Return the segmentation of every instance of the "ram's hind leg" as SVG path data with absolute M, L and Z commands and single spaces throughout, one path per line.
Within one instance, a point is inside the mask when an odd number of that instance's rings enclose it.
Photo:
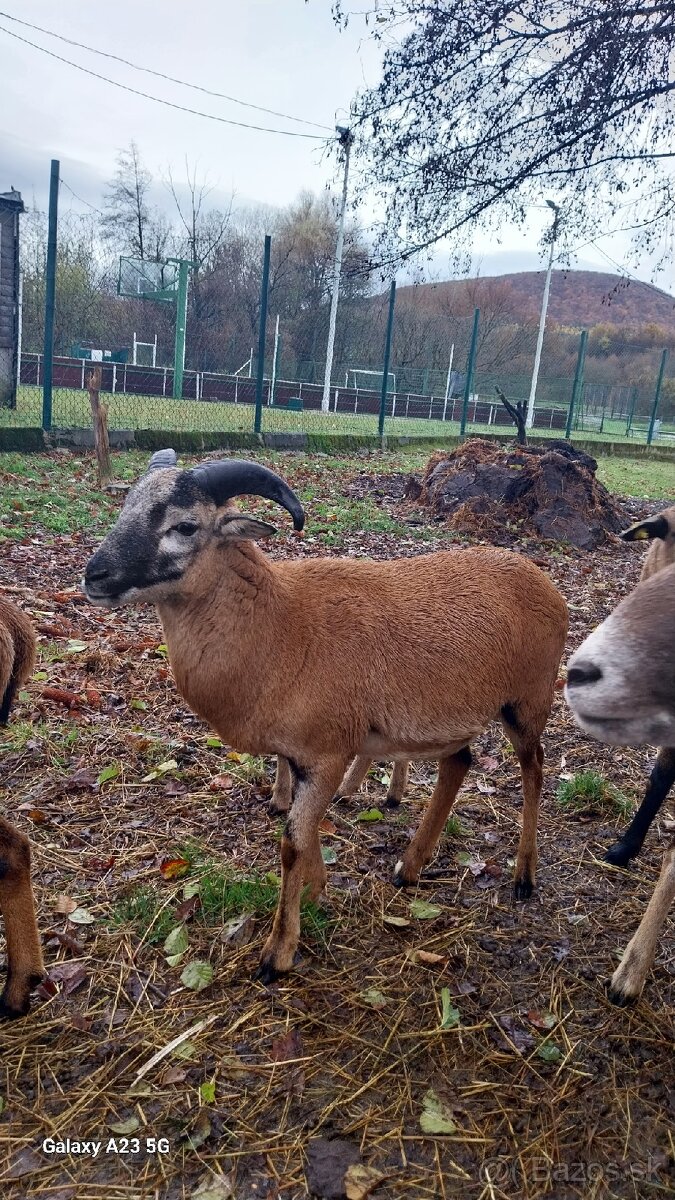
M 608 990 L 609 998 L 613 1003 L 622 1006 L 632 1003 L 639 995 L 654 959 L 659 937 L 668 912 L 675 896 L 675 843 L 666 851 L 660 876 L 647 908 L 638 929 L 624 951 L 621 962 L 613 976 Z
M 30 845 L 28 839 L 8 822 L 0 817 L 0 908 L 4 921 L 7 949 L 7 981 L 0 1000 L 0 1016 L 10 1018 L 24 1016 L 29 1010 L 31 989 L 45 977 L 39 935 L 36 922 L 30 871 Z
M 469 769 L 472 759 L 468 746 L 454 754 L 440 759 L 438 778 L 434 791 L 419 827 L 406 851 L 402 860 L 395 866 L 394 881 L 398 887 L 414 883 L 423 867 L 429 862 L 460 787 Z
M 350 796 L 358 791 L 369 770 L 372 760 L 368 755 L 356 755 L 337 789 L 337 797 L 344 797 Z
M 538 816 L 543 777 L 544 754 L 540 739 L 545 719 L 527 720 L 515 706 L 507 705 L 502 711 L 502 723 L 517 755 L 521 772 L 523 795 L 523 811 L 522 826 L 516 862 L 514 885 L 515 899 L 526 900 L 531 896 L 536 880 L 537 852 L 537 832 Z
M 270 815 L 280 815 L 288 812 L 292 799 L 292 779 L 291 770 L 287 759 L 282 756 L 277 756 L 277 767 L 274 788 L 269 807 Z
M 341 779 L 346 765 L 344 758 L 323 759 L 308 769 L 290 761 L 290 767 L 293 779 L 293 800 L 281 843 L 281 889 L 272 931 L 264 947 L 258 976 L 268 984 L 280 974 L 291 970 L 300 935 L 300 902 L 303 885 L 308 884 L 310 898 L 316 898 L 325 887 L 326 869 L 322 858 L 318 827 Z

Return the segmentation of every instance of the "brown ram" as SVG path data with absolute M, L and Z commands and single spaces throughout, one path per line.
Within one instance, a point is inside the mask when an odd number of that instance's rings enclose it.
M 31 989 L 45 977 L 31 883 L 30 844 L 26 836 L 5 819 L 0 817 L 0 909 L 4 922 L 7 947 L 7 979 L 0 1001 L 0 1016 L 10 1018 L 25 1015 L 29 1009 Z M 31 623 L 24 613 L 8 600 L 0 597 L 0 724 L 6 725 L 17 690 L 31 674 L 35 658 L 36 639 Z
M 398 883 L 413 883 L 430 858 L 471 760 L 469 744 L 492 720 L 500 719 L 519 759 L 523 784 L 523 823 L 515 870 L 515 896 L 527 899 L 535 881 L 537 819 L 542 780 L 542 734 L 549 712 L 567 628 L 566 604 L 547 576 L 523 556 L 498 549 L 476 548 L 382 562 L 342 559 L 270 560 L 254 543 L 276 531 L 227 504 L 235 495 L 254 494 L 275 500 L 290 512 L 297 530 L 305 520 L 298 498 L 280 477 L 258 464 L 230 460 L 210 462 L 187 471 L 177 470 L 173 451 L 160 451 L 152 457 L 149 470 L 130 492 L 118 521 L 87 565 L 83 588 L 92 603 L 108 607 L 147 600 L 159 609 L 177 687 L 193 710 L 216 729 L 222 739 L 240 750 L 287 758 L 293 777 L 293 800 L 281 844 L 282 884 L 273 929 L 263 951 L 261 974 L 267 981 L 292 967 L 299 936 L 302 883 L 317 897 L 327 880 L 317 828 L 349 765 L 356 756 L 439 759 L 438 782 L 419 829 L 394 872 Z

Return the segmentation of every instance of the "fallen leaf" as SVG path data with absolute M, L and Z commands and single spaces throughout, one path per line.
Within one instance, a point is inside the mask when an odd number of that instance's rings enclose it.
M 143 783 L 151 782 L 169 772 L 178 768 L 178 763 L 174 758 L 161 763 L 147 774 L 142 780 Z
M 563 1053 L 559 1046 L 549 1039 L 545 1039 L 537 1048 L 536 1053 L 539 1058 L 546 1062 L 554 1063 L 559 1061 L 563 1058 Z
M 531 1049 L 534 1044 L 534 1037 L 527 1031 L 521 1028 L 517 1023 L 517 1018 L 508 1014 L 499 1017 L 499 1023 L 508 1036 L 508 1044 L 510 1049 L 515 1048 L 518 1053 L 521 1054 Z
M 329 836 L 337 835 L 337 827 L 329 818 L 324 818 L 319 825 L 319 831 Z
M 221 934 L 221 940 L 226 943 L 237 946 L 242 946 L 248 944 L 254 936 L 255 922 L 252 914 L 248 913 L 244 913 L 237 917 L 232 919 L 226 923 Z
M 362 810 L 356 814 L 355 820 L 361 822 L 371 822 L 381 820 L 383 819 L 383 813 L 377 808 L 371 808 Z
M 183 858 L 165 858 L 160 862 L 159 869 L 162 876 L 165 880 L 172 880 L 180 878 L 187 874 L 190 869 L 190 862 Z
M 87 973 L 83 965 L 78 962 L 57 963 L 49 972 L 49 978 L 53 981 L 63 983 L 63 995 L 71 995 L 88 978 Z
M 422 949 L 414 951 L 413 958 L 415 962 L 425 965 L 435 965 L 447 963 L 448 957 L 435 952 L 426 951 Z
M 337 863 L 337 855 L 335 850 L 331 847 L 324 846 L 321 850 L 322 860 L 327 865 L 333 865 Z
M 109 765 L 102 770 L 98 776 L 97 782 L 101 785 L 118 777 L 120 773 L 120 768 L 119 764 L 115 763 Z
M 549 1011 L 542 1012 L 532 1011 L 527 1011 L 527 1019 L 536 1027 L 543 1030 L 551 1030 L 556 1024 L 558 1019 L 555 1014 Z
M 88 644 L 82 641 L 73 639 L 68 642 L 66 648 L 66 653 L 82 653 L 88 649 Z
M 304 1054 L 304 1049 L 301 1034 L 297 1029 L 291 1028 L 288 1031 L 273 1041 L 270 1053 L 273 1061 L 280 1062 L 302 1058 Z
M 41 694 L 43 699 L 62 704 L 69 709 L 80 707 L 84 703 L 82 697 L 73 692 L 61 688 L 51 687 L 47 687 L 43 689 Z
M 451 1110 L 441 1099 L 434 1090 L 430 1089 L 426 1093 L 423 1099 L 423 1106 L 419 1122 L 423 1132 L 435 1135 L 447 1135 L 456 1133 L 457 1127 L 453 1119 Z
M 235 1200 L 234 1182 L 230 1175 L 217 1175 L 210 1171 L 204 1175 L 191 1195 L 193 1200 Z
M 204 1081 L 200 1086 L 200 1098 L 207 1104 L 212 1104 L 215 1102 L 216 1092 L 216 1086 L 214 1081 Z
M 452 1029 L 457 1027 L 460 1022 L 460 1012 L 452 1003 L 450 991 L 448 987 L 444 987 L 441 992 L 441 999 L 442 1011 L 440 1029 Z
M 233 786 L 235 781 L 233 776 L 230 774 L 219 774 L 212 778 L 209 783 L 209 790 L 213 791 L 213 792 L 230 790 Z
M 194 893 L 176 906 L 175 913 L 176 919 L 181 922 L 191 919 L 194 915 L 201 907 L 201 900 L 198 893 Z
M 175 966 L 187 951 L 189 943 L 188 934 L 185 925 L 181 924 L 170 931 L 165 940 L 163 946 L 164 952 L 169 956 L 167 960 L 170 966 Z
M 347 1200 L 364 1200 L 385 1177 L 381 1171 L 376 1168 L 367 1166 L 357 1163 L 349 1166 L 344 1176 L 344 1189 Z
M 187 1073 L 184 1069 L 177 1066 L 168 1066 L 162 1074 L 159 1081 L 161 1084 L 166 1086 L 183 1083 L 187 1077 Z
M 206 1109 L 202 1108 L 187 1135 L 187 1139 L 192 1149 L 198 1149 L 208 1138 L 211 1134 L 212 1130 L 211 1122 L 207 1114 Z
M 307 1166 L 306 1177 L 308 1194 L 330 1200 L 342 1200 L 345 1195 L 345 1180 L 347 1169 L 361 1160 L 358 1145 L 345 1139 L 314 1138 L 309 1140 L 307 1147 Z
M 214 974 L 212 965 L 206 961 L 194 960 L 185 967 L 180 977 L 181 981 L 184 985 L 192 990 L 199 992 L 209 986 L 213 979 Z
M 49 1164 L 44 1157 L 39 1155 L 29 1147 L 25 1147 L 11 1155 L 7 1169 L 2 1179 L 19 1179 L 45 1169 Z
M 133 1133 L 140 1125 L 139 1119 L 134 1116 L 130 1116 L 126 1120 L 119 1122 L 109 1124 L 108 1128 L 113 1132 L 123 1136 Z
M 389 999 L 377 988 L 371 987 L 360 993 L 360 999 L 369 1006 L 376 1009 L 382 1009 L 389 1003 Z
M 73 923 L 81 925 L 86 925 L 93 924 L 96 918 L 94 916 L 90 911 L 82 907 L 76 907 L 73 911 L 68 914 L 68 919 Z
M 206 742 L 207 747 L 219 749 L 223 747 L 221 741 L 218 737 L 212 736 L 211 737 L 207 737 Z
M 442 909 L 437 906 L 420 899 L 411 900 L 410 907 L 410 914 L 417 919 L 428 920 L 435 918 L 442 914 Z
M 98 777 L 96 772 L 90 767 L 82 767 L 73 772 L 65 781 L 63 786 L 68 792 L 84 789 L 94 790 L 98 782 Z
M 410 927 L 411 923 L 409 919 L 404 917 L 385 914 L 383 917 L 383 923 L 395 928 L 401 928 Z

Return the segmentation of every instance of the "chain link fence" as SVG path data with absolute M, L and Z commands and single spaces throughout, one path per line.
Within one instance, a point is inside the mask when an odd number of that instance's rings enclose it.
M 537 321 L 516 322 L 495 305 L 481 310 L 473 345 L 474 311 L 458 312 L 427 288 L 400 287 L 394 308 L 390 363 L 384 387 L 383 366 L 390 296 L 358 293 L 346 282 L 338 313 L 331 380 L 325 405 L 323 357 L 328 337 L 328 305 L 291 315 L 272 306 L 266 328 L 264 364 L 257 361 L 259 302 L 236 327 L 220 312 L 206 282 L 193 276 L 188 296 L 186 353 L 181 394 L 176 396 L 175 355 L 176 303 L 117 295 L 117 264 L 108 263 L 93 272 L 86 244 L 74 254 L 70 238 L 70 257 L 59 262 L 55 300 L 51 406 L 44 404 L 45 364 L 43 350 L 45 290 L 38 273 L 23 295 L 23 329 L 16 403 L 0 409 L 0 424 L 73 430 L 92 427 L 86 378 L 93 365 L 101 365 L 101 386 L 111 432 L 144 430 L 214 434 L 251 433 L 256 425 L 256 399 L 260 405 L 259 426 L 262 433 L 369 436 L 377 435 L 442 438 L 460 433 L 514 432 L 513 423 L 497 392 L 526 407 L 529 400 L 537 335 Z M 635 343 L 624 330 L 590 332 L 581 362 L 579 331 L 553 327 L 546 330 L 537 385 L 533 429 L 534 436 L 566 436 L 675 445 L 675 355 L 668 356 L 660 344 Z

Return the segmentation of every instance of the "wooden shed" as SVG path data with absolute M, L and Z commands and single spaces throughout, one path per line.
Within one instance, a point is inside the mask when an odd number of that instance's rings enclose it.
M 18 360 L 20 319 L 19 216 L 25 209 L 20 193 L 13 189 L 5 193 L 0 193 L 0 407 L 15 407 L 18 377 Z

